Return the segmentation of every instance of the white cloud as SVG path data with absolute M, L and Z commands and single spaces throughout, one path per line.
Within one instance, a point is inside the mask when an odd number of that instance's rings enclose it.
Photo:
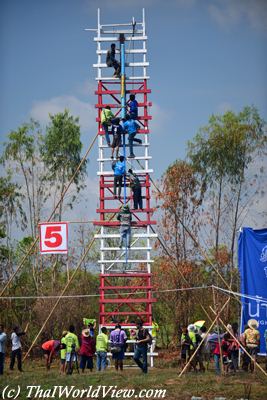
M 93 105 L 89 103 L 79 100 L 77 97 L 69 95 L 61 95 L 63 96 L 54 97 L 48 100 L 38 101 L 34 103 L 30 112 L 30 116 L 38 121 L 42 124 L 48 124 L 50 120 L 49 118 L 49 114 L 54 114 L 65 111 L 63 110 L 67 108 L 74 117 L 79 117 L 79 121 L 81 126 L 81 131 L 96 130 L 96 124 L 95 120 L 96 116 L 96 111 Z
M 168 112 L 157 104 L 153 102 L 152 106 L 149 110 L 152 116 L 152 119 L 149 125 L 150 127 L 151 132 L 153 132 L 153 134 L 166 134 L 165 130 L 166 128 L 166 122 L 171 118 L 169 110 Z
M 231 27 L 237 24 L 242 21 L 246 22 L 253 28 L 260 30 L 267 30 L 267 0 L 217 0 L 208 5 L 208 10 L 211 17 L 222 27 L 226 29 Z

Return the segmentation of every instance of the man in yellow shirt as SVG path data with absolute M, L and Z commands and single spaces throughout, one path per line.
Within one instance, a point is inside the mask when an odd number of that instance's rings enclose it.
M 108 332 L 106 327 L 102 327 L 101 329 L 101 333 L 97 335 L 96 341 L 97 361 L 97 369 L 98 371 L 105 370 L 107 365 L 107 361 L 108 341 L 108 337 L 107 332 Z
M 65 338 L 68 333 L 68 331 L 63 331 L 61 340 L 62 348 L 60 351 L 60 363 L 61 361 L 60 369 L 60 373 L 65 373 L 66 359 L 66 342 Z
M 104 130 L 105 134 L 106 141 L 109 147 L 111 146 L 110 140 L 108 127 L 111 125 L 111 121 L 114 117 L 114 115 L 111 111 L 111 107 L 108 105 L 102 110 L 101 115 L 101 123 Z
M 151 332 L 153 341 L 152 342 L 151 348 L 152 352 L 154 352 L 156 345 L 156 340 L 157 334 L 159 330 L 159 326 L 156 321 L 152 320 L 152 330 Z
M 73 325 L 69 326 L 69 331 L 65 337 L 66 349 L 66 368 L 67 374 L 71 374 L 72 370 L 73 362 L 77 362 L 77 352 L 79 349 L 79 343 L 77 335 L 74 333 L 75 329 Z

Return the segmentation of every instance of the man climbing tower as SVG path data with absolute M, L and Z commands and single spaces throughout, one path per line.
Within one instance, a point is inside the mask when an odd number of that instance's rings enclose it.
M 131 227 L 132 215 L 129 208 L 128 204 L 125 205 L 122 205 L 121 209 L 122 210 L 118 213 L 117 218 L 120 222 L 120 247 L 124 246 L 123 245 L 124 243 L 125 247 L 130 248 L 131 234 Z
M 114 67 L 114 72 L 113 77 L 120 78 L 121 67 L 120 63 L 116 60 L 115 56 L 116 50 L 116 44 L 112 42 L 110 50 L 107 51 L 106 62 L 107 66 L 110 67 Z
M 140 127 L 138 123 L 134 120 L 134 115 L 131 114 L 126 116 L 126 120 L 123 125 L 123 127 L 126 132 L 128 132 L 129 150 L 130 151 L 129 158 L 134 158 L 135 156 L 135 154 L 133 152 L 133 142 L 136 142 L 140 144 L 142 143 L 142 140 L 140 139 L 136 139 L 135 137 L 137 133 L 138 129 L 140 129 Z

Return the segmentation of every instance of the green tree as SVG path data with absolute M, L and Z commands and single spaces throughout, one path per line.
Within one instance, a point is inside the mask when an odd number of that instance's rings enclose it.
M 1 280 L 3 280 L 9 276 L 13 272 L 12 251 L 12 245 L 11 241 L 12 237 L 12 228 L 14 223 L 19 224 L 24 228 L 26 223 L 26 217 L 21 204 L 22 196 L 19 190 L 20 189 L 19 185 L 11 181 L 11 175 L 10 173 L 5 177 L 0 177 L 0 239 L 1 243 L 0 246 L 0 250 Z
M 66 185 L 71 179 L 80 163 L 81 157 L 82 144 L 80 138 L 80 126 L 78 125 L 79 119 L 69 115 L 69 111 L 65 110 L 63 113 L 59 113 L 55 115 L 50 115 L 51 122 L 47 128 L 43 146 L 42 147 L 42 158 L 48 171 L 47 179 L 50 183 L 55 185 L 57 190 L 55 201 L 60 201 L 58 215 L 59 220 L 61 220 L 62 216 L 64 200 L 63 195 Z M 73 182 L 78 193 L 82 187 L 86 170 L 86 165 L 83 163 Z M 68 206 L 72 207 L 73 202 L 77 196 L 73 195 L 71 200 L 69 201 Z
M 264 123 L 255 107 L 245 107 L 241 112 L 236 114 L 230 110 L 223 115 L 212 115 L 207 126 L 201 128 L 196 136 L 188 145 L 188 155 L 196 172 L 198 173 L 202 182 L 203 191 L 207 191 L 209 195 L 212 195 L 216 202 L 215 219 L 215 251 L 218 251 L 220 239 L 221 222 L 223 210 L 223 202 L 225 194 L 230 194 L 232 199 L 231 203 L 231 207 L 234 211 L 234 215 L 232 224 L 231 243 L 231 264 L 233 265 L 235 234 L 238 222 L 240 207 L 240 202 L 246 178 L 246 171 L 251 163 L 256 159 L 263 150 L 266 144 L 266 137 L 264 134 Z
M 27 220 L 30 226 L 30 230 L 32 237 L 36 237 L 38 223 L 40 219 L 40 215 L 42 207 L 46 200 L 48 195 L 47 188 L 44 183 L 45 172 L 40 158 L 40 154 L 39 150 L 42 139 L 39 123 L 31 119 L 30 123 L 26 123 L 21 126 L 15 131 L 10 132 L 8 136 L 8 142 L 4 145 L 4 149 L 2 159 L 2 163 L 11 170 L 16 171 L 16 178 L 19 182 L 21 186 L 21 190 L 23 194 L 25 189 L 25 196 L 28 207 L 24 206 L 27 216 Z M 24 180 L 25 186 L 20 183 Z

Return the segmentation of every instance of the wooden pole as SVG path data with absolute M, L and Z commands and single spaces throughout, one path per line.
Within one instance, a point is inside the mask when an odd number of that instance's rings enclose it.
M 215 324 L 218 318 L 217 314 L 216 317 L 213 321 L 211 325 L 199 344 L 189 359 L 187 363 L 183 369 L 178 376 L 180 378 L 186 370 L 189 365 L 197 352 L 211 330 L 212 328 Z M 220 315 L 228 303 L 229 302 L 229 298 L 224 305 L 219 313 L 219 315 Z
M 226 325 L 223 320 L 219 317 L 219 320 L 223 326 L 224 326 L 227 331 L 232 337 L 234 339 L 235 339 L 241 348 L 249 357 L 261 371 L 267 378 L 267 373 L 253 358 L 247 351 L 243 345 L 241 343 L 233 334 Z M 214 310 L 213 310 L 211 306 L 210 308 L 214 314 L 216 314 Z

